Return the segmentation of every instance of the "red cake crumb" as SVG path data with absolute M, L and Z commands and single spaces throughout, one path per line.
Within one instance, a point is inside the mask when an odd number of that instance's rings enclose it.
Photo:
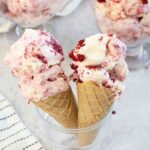
M 39 60 L 45 64 L 47 64 L 48 63 L 46 59 L 43 55 L 37 54 L 34 56 L 39 59 Z
M 81 54 L 77 54 L 77 59 L 80 63 L 81 62 L 85 60 L 85 56 Z
M 143 5 L 144 4 L 148 4 L 148 0 L 142 0 Z
M 75 57 L 72 50 L 69 54 L 69 56 L 73 61 L 77 61 L 76 55 Z
M 77 65 L 73 64 L 70 65 L 73 70 L 75 70 L 79 67 Z
M 63 55 L 63 51 L 61 46 L 57 43 L 55 39 L 52 38 L 51 45 L 52 45 L 54 50 L 55 50 L 62 55 Z
M 96 65 L 94 66 L 85 66 L 89 69 L 94 69 L 92 70 L 100 69 L 103 67 L 100 65 Z
M 83 83 L 83 82 L 79 77 L 78 81 L 79 83 Z
M 103 81 L 102 83 L 102 87 L 103 86 L 107 88 L 111 88 L 113 87 L 109 85 L 107 81 Z
M 106 0 L 96 0 L 101 3 L 103 2 L 106 2 Z
M 85 40 L 83 39 L 79 41 L 77 46 L 76 49 L 80 49 L 81 47 L 85 46 L 85 42 L 84 44 Z
M 47 81 L 52 82 L 58 80 L 55 78 L 48 78 Z

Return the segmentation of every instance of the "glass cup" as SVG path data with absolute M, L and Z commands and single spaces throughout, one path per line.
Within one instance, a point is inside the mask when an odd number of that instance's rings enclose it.
M 110 132 L 111 126 L 111 113 L 108 114 L 103 120 L 99 122 L 94 125 L 84 128 L 77 129 L 73 129 L 65 128 L 59 124 L 51 117 L 46 113 L 41 110 L 40 108 L 36 108 L 40 116 L 47 122 L 49 126 L 49 130 L 47 133 L 47 135 L 51 143 L 53 144 L 54 150 L 99 150 L 104 149 L 103 146 L 107 144 L 107 147 L 109 147 L 108 136 Z
M 97 17 L 98 25 L 102 33 L 105 33 L 116 34 L 118 38 L 119 38 L 126 44 L 128 49 L 127 54 L 126 60 L 130 69 L 137 69 L 143 67 L 144 67 L 150 63 L 150 51 L 143 46 L 143 44 L 150 36 L 150 7 L 145 0 L 145 3 L 141 1 L 142 2 L 138 1 L 120 0 L 108 1 L 96 0 L 94 3 L 96 15 Z M 125 4 L 122 2 L 126 2 Z
M 44 26 L 48 21 L 51 18 L 60 10 L 71 0 L 31 0 L 25 0 L 27 1 L 22 0 L 18 1 L 19 0 L 0 0 L 0 10 L 2 15 L 14 23 L 18 25 L 16 29 L 16 33 L 19 35 L 24 28 L 35 28 L 45 29 L 45 26 Z

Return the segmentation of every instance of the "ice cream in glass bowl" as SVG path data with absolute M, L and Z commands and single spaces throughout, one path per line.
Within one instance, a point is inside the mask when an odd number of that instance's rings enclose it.
M 101 31 L 101 32 L 105 33 L 116 34 L 118 38 L 119 38 L 126 44 L 128 48 L 126 60 L 130 69 L 136 69 L 144 66 L 149 64 L 150 60 L 150 51 L 146 49 L 144 49 L 143 43 L 149 38 L 150 34 L 150 1 L 146 0 L 96 0 L 94 3 L 95 9 L 98 25 Z
M 21 28 L 41 28 L 41 24 L 42 25 L 46 24 L 49 19 L 51 18 L 65 6 L 70 0 L 0 0 L 0 8 L 2 15 L 18 25 L 17 29 L 16 27 L 17 34 L 19 34 Z M 44 28 L 43 25 L 42 28 Z

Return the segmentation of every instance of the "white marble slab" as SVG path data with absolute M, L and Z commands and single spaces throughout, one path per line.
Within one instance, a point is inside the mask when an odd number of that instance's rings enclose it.
M 126 82 L 126 90 L 119 100 L 115 104 L 114 109 L 117 114 L 112 116 L 112 137 L 108 140 L 111 146 L 111 150 L 150 150 L 150 87 L 150 69 L 144 69 L 135 71 L 130 73 Z M 2 60 L 9 47 L 7 43 L 4 35 L 0 35 L 0 92 L 2 92 L 16 109 L 22 119 L 28 127 L 39 139 L 46 148 L 50 150 L 50 146 L 48 137 L 46 136 L 48 131 L 48 125 L 40 118 L 32 104 L 27 104 L 20 92 L 17 84 L 17 80 L 11 76 L 10 71 L 7 67 L 2 64 Z M 77 41 L 88 36 L 96 33 L 99 31 L 96 24 L 96 20 L 91 6 L 91 0 L 83 0 L 79 8 L 74 12 L 68 16 L 60 18 L 61 17 L 56 17 L 50 22 L 51 26 L 52 32 L 55 36 L 60 42 L 63 46 L 65 53 L 67 62 L 68 60 L 67 55 L 68 51 L 72 50 Z M 108 144 L 106 147 L 102 150 L 108 150 Z M 68 73 L 68 67 L 65 67 L 65 68 Z M 15 40 L 12 37 L 11 41 Z

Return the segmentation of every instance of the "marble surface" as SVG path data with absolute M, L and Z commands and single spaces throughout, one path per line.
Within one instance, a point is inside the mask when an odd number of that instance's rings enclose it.
M 109 145 L 111 145 L 111 150 L 150 150 L 150 115 L 150 68 L 143 68 L 143 69 L 130 72 L 127 79 L 126 83 L 126 89 L 120 99 L 115 104 L 113 109 L 116 111 L 116 115 L 112 115 L 112 135 L 109 141 Z M 13 42 L 16 38 L 12 36 L 13 32 L 8 35 L 1 34 L 0 37 L 0 92 L 5 95 L 12 105 L 13 105 L 23 121 L 30 130 L 39 140 L 45 147 L 47 150 L 51 150 L 47 134 L 48 130 L 48 126 L 39 116 L 33 104 L 29 105 L 21 94 L 17 83 L 17 79 L 11 76 L 9 68 L 2 63 L 3 58 L 9 48 L 9 45 L 7 41 L 7 37 L 12 37 L 11 39 L 9 38 L 9 43 Z M 96 24 L 96 20 L 91 5 L 91 0 L 83 0 L 83 1 L 78 9 L 70 15 L 62 18 L 56 17 L 50 22 L 51 30 L 54 35 L 60 42 L 63 46 L 65 52 L 66 58 L 66 63 L 68 63 L 68 59 L 67 52 L 72 50 L 78 40 L 99 32 Z M 69 68 L 64 64 L 65 71 L 69 73 Z M 103 150 L 108 150 L 108 146 L 107 143 Z

